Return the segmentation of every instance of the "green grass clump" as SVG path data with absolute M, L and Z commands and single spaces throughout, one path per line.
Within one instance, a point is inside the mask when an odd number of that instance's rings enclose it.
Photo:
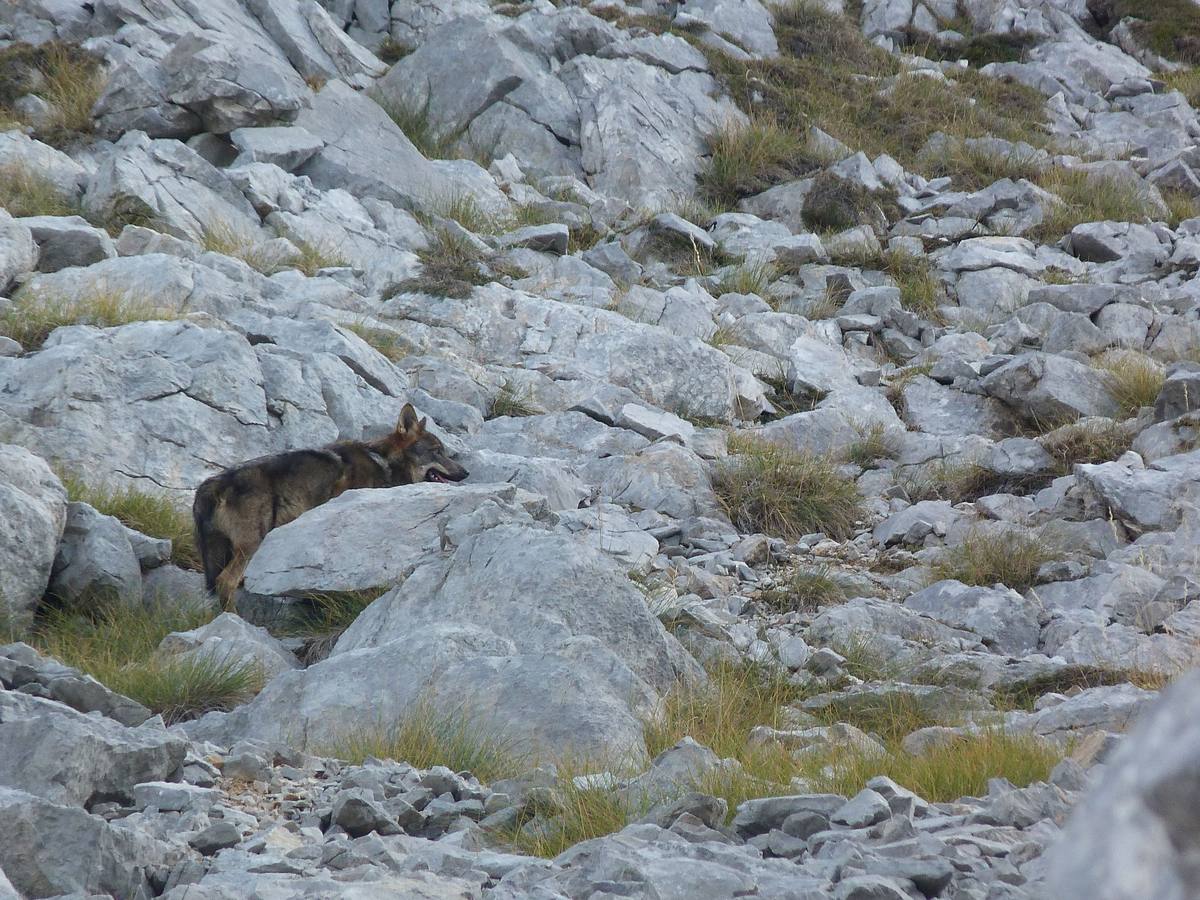
M 1089 11 L 1100 26 L 1106 28 L 1114 27 L 1124 18 L 1131 17 L 1135 19 L 1132 30 L 1139 43 L 1168 59 L 1192 65 L 1200 64 L 1200 8 L 1188 0 L 1161 0 L 1153 4 L 1138 0 L 1092 0 L 1088 4 Z
M 976 500 L 984 496 L 1001 492 L 1022 493 L 1045 486 L 1050 479 L 1044 476 L 1006 476 L 1000 475 L 974 462 L 953 463 L 942 461 L 911 468 L 898 476 L 897 481 L 909 501 L 914 503 L 923 500 L 945 500 L 954 504 Z
M 743 123 L 730 123 L 709 137 L 710 162 L 699 177 L 701 192 L 705 198 L 721 208 L 732 208 L 740 199 L 760 192 L 775 184 L 790 180 L 809 170 L 818 167 L 819 163 L 805 152 L 805 142 L 794 132 L 781 127 L 770 118 L 758 117 Z
M 40 216 L 67 216 L 80 214 L 80 207 L 78 203 L 62 194 L 56 185 L 26 166 L 15 164 L 0 166 L 0 207 L 15 217 Z
M 289 263 L 308 277 L 315 277 L 322 268 L 339 268 L 349 265 L 348 260 L 336 247 L 326 242 L 313 242 L 302 240 L 292 240 L 300 252 L 298 258 Z
M 402 292 L 419 292 L 437 296 L 461 299 L 469 295 L 474 286 L 487 284 L 490 280 L 484 270 L 482 254 L 467 237 L 448 228 L 439 228 L 434 230 L 429 246 L 417 252 L 422 264 L 421 272 L 417 276 L 397 285 L 384 299 Z
M 1093 364 L 1103 372 L 1105 384 L 1125 416 L 1134 416 L 1142 406 L 1153 406 L 1165 382 L 1165 369 L 1160 363 L 1139 352 L 1127 350 L 1116 350 L 1106 352 L 1096 359 Z
M 124 293 L 95 288 L 74 296 L 47 292 L 20 291 L 14 300 L 13 305 L 0 314 L 0 334 L 16 340 L 27 350 L 39 348 L 56 328 L 70 325 L 84 324 L 100 327 L 113 327 L 139 321 L 173 319 L 177 317 L 174 311 L 154 306 L 148 298 L 132 297 Z
M 838 582 L 830 576 L 828 565 L 807 570 L 800 570 L 793 573 L 781 584 L 759 592 L 757 600 L 774 612 L 785 613 L 799 610 L 812 612 L 823 606 L 840 602 L 845 599 L 845 592 Z
M 180 567 L 199 570 L 201 566 L 199 555 L 194 542 L 193 524 L 190 512 L 177 506 L 174 500 L 162 493 L 140 490 L 132 486 L 116 488 L 89 484 L 74 473 L 59 473 L 70 501 L 87 503 L 101 513 L 115 517 L 128 527 L 152 537 L 171 540 L 171 561 Z
M 1169 676 L 1159 671 L 1130 668 L 1107 668 L 1094 666 L 1072 665 L 1043 676 L 993 688 L 998 704 L 1006 708 L 1033 711 L 1038 700 L 1047 693 L 1064 693 L 1068 691 L 1129 683 L 1147 690 L 1161 690 L 1166 687 L 1170 680 Z
M 100 59 L 76 45 L 53 40 L 36 46 L 17 42 L 0 49 L 0 119 L 23 121 L 13 108 L 16 101 L 25 94 L 37 95 L 50 104 L 53 110 L 46 120 L 26 123 L 33 126 L 34 136 L 48 144 L 61 146 L 93 132 L 91 112 L 104 87 L 104 78 Z
M 1054 243 L 1070 232 L 1078 224 L 1101 221 L 1139 222 L 1161 218 L 1161 210 L 1137 184 L 1128 179 L 1108 176 L 1076 169 L 1053 168 L 1039 179 L 1040 186 L 1057 196 L 1061 202 L 1049 204 L 1043 221 L 1026 235 L 1039 243 Z
M 218 710 L 227 710 L 252 698 L 263 686 L 263 674 L 258 666 L 201 656 L 187 659 L 157 652 L 158 645 L 168 633 L 194 629 L 212 620 L 213 612 L 170 606 L 166 604 L 138 605 L 104 603 L 86 613 L 52 612 L 36 625 L 30 640 L 39 650 L 83 671 L 114 691 L 139 702 L 171 724 Z
M 362 339 L 372 347 L 393 362 L 398 362 L 413 351 L 399 334 L 383 329 L 373 327 L 362 322 L 341 323 L 340 327 L 352 332 Z
M 258 272 L 268 275 L 289 267 L 278 255 L 265 251 L 260 241 L 254 236 L 225 221 L 216 221 L 207 226 L 202 233 L 200 244 L 205 251 L 216 253 L 241 260 Z M 302 260 L 294 264 L 298 268 L 309 269 L 306 274 L 313 275 L 321 266 L 308 264 Z
M 908 170 L 919 170 L 919 154 L 931 135 L 941 132 L 952 137 L 982 137 L 990 135 L 1035 145 L 1046 142 L 1039 125 L 1044 121 L 1044 98 L 1034 89 L 986 76 L 973 69 L 955 70 L 947 80 L 904 71 L 897 59 L 864 39 L 853 17 L 832 14 L 810 0 L 801 0 L 774 9 L 775 29 L 781 55 L 766 60 L 737 60 L 715 51 L 707 50 L 714 71 L 743 110 L 796 136 L 802 147 L 812 125 L 872 157 L 887 152 Z
M 925 319 L 936 319 L 938 315 L 937 309 L 941 294 L 934 268 L 927 257 L 898 250 L 885 252 L 882 261 L 882 269 L 896 284 L 900 291 L 901 306 Z
M 388 35 L 375 50 L 375 55 L 383 62 L 389 65 L 393 65 L 411 53 L 413 48 L 396 40 Z
M 971 531 L 961 543 L 947 549 L 942 557 L 931 569 L 935 580 L 953 579 L 969 585 L 988 586 L 999 583 L 1020 592 L 1035 585 L 1038 568 L 1062 555 L 1041 536 L 1008 531 L 998 532 Z
M 473 195 L 465 193 L 458 193 L 441 199 L 432 205 L 432 211 L 434 215 L 457 222 L 470 232 L 477 234 L 498 234 L 520 224 L 544 224 L 544 218 L 541 222 L 532 221 L 537 217 L 534 210 L 528 206 L 518 208 L 519 216 L 527 220 L 522 222 L 512 216 L 502 216 L 491 213 L 484 209 Z
M 859 436 L 845 451 L 846 460 L 863 468 L 870 468 L 882 459 L 894 459 L 898 454 L 897 444 L 880 423 L 876 423 L 867 427 L 859 426 Z
M 985 147 L 960 141 L 946 141 L 936 153 L 922 153 L 921 159 L 926 177 L 939 177 L 947 175 L 954 179 L 955 187 L 962 190 L 980 190 L 1002 179 L 1037 181 L 1044 171 L 1034 153 L 1015 150 L 1008 153 L 998 153 Z
M 368 727 L 339 736 L 319 749 L 321 754 L 359 764 L 369 757 L 402 761 L 419 768 L 443 765 L 457 772 L 469 772 L 482 781 L 487 782 L 513 777 L 529 768 L 528 758 L 516 750 L 514 742 L 479 725 L 477 718 L 464 709 L 452 709 L 421 698 L 416 702 L 398 723 Z
M 838 540 L 852 537 L 856 523 L 863 517 L 862 499 L 854 483 L 838 474 L 835 465 L 829 458 L 791 449 L 756 438 L 734 435 L 728 443 L 732 456 L 717 468 L 712 479 L 714 491 L 729 517 L 742 532 L 759 532 L 794 540 L 808 533 L 821 531 Z
M 761 259 L 755 259 L 741 264 L 725 272 L 714 290 L 718 297 L 728 293 L 753 294 L 763 298 L 767 297 L 769 287 L 778 278 L 778 273 L 774 265 Z
M 690 737 L 711 749 L 721 758 L 743 758 L 747 752 L 747 741 L 751 730 L 760 724 L 783 729 L 783 707 L 802 697 L 802 691 L 787 680 L 786 673 L 762 666 L 719 663 L 709 670 L 707 682 L 695 685 L 681 685 L 666 696 L 657 715 L 645 721 L 643 732 L 649 754 L 653 757 L 675 745 L 684 737 Z
M 803 221 L 813 230 L 840 231 L 862 224 L 871 225 L 896 213 L 894 195 L 888 192 L 872 192 L 855 182 L 838 177 L 826 170 L 815 177 L 811 188 L 805 199 L 802 214 Z
M 1042 436 L 1039 441 L 1043 447 L 1055 460 L 1060 474 L 1070 474 L 1075 464 L 1095 464 L 1114 460 L 1130 449 L 1133 441 L 1133 434 L 1118 423 L 1107 420 L 1084 420 L 1065 425 Z
M 493 400 L 486 418 L 491 419 L 503 417 L 527 417 L 541 414 L 542 410 L 537 407 L 533 399 L 532 392 L 526 388 L 522 388 L 510 381 L 505 381 Z
M 988 779 L 1004 778 L 1019 787 L 1047 780 L 1052 769 L 1061 759 L 1062 751 L 1033 735 L 1009 733 L 998 730 L 986 730 L 977 734 L 966 735 L 946 745 L 935 747 L 920 755 L 912 755 L 895 748 L 882 755 L 840 754 L 828 762 L 831 772 L 822 778 L 821 789 L 851 797 L 872 778 L 879 775 L 887 776 L 930 802 L 949 802 L 965 796 L 986 796 Z
M 327 657 L 340 637 L 369 605 L 389 590 L 387 586 L 372 589 L 352 591 L 318 592 L 305 596 L 308 607 L 291 630 L 294 634 L 306 638 L 305 645 L 299 655 L 303 664 L 310 665 Z
M 959 711 L 943 705 L 944 701 L 939 699 L 936 706 L 931 701 L 904 690 L 896 690 L 879 693 L 864 693 L 824 706 L 805 705 L 804 710 L 826 724 L 847 723 L 868 734 L 874 735 L 886 745 L 897 745 L 909 734 L 919 729 L 954 721 Z
M 427 96 L 421 104 L 406 103 L 387 98 L 381 92 L 373 91 L 368 94 L 389 116 L 422 155 L 428 159 L 445 159 L 454 158 L 456 154 L 455 147 L 462 134 L 442 134 L 437 130 L 430 113 L 431 96 Z
M 543 801 L 526 811 L 527 817 L 536 813 L 540 818 L 530 826 L 523 822 L 501 834 L 501 840 L 514 850 L 529 855 L 551 859 L 578 843 L 617 832 L 646 811 L 649 800 L 635 800 L 618 792 L 604 780 L 589 779 L 585 776 L 596 767 L 573 762 L 556 764 L 557 778 L 553 789 Z
M 962 34 L 967 38 L 959 43 L 942 43 L 929 40 L 923 36 L 914 41 L 918 53 L 930 59 L 958 61 L 965 59 L 973 68 L 979 68 L 994 62 L 1019 62 L 1028 50 L 1036 41 L 1028 36 L 1012 34 L 974 34 L 969 18 L 952 20 L 947 27 Z

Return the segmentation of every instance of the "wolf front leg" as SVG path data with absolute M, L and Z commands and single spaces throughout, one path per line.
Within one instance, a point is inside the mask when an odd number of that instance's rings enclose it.
M 223 610 L 231 612 L 236 610 L 236 593 L 241 583 L 252 552 L 241 548 L 235 548 L 232 559 L 217 578 L 217 594 L 221 601 Z

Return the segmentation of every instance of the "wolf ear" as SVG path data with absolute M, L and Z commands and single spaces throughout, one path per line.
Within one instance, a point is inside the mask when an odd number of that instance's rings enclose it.
M 416 412 L 411 403 L 406 403 L 402 410 L 394 431 L 398 434 L 416 433 L 421 429 L 424 423 L 418 420 Z

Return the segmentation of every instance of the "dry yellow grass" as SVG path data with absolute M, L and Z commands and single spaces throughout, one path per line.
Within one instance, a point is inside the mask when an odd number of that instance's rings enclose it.
M 68 325 L 83 324 L 101 327 L 112 327 L 137 321 L 173 319 L 177 317 L 174 311 L 155 306 L 151 300 L 101 288 L 95 288 L 78 295 L 70 296 L 47 292 L 20 292 L 9 309 L 0 314 L 0 333 L 17 341 L 28 350 L 39 348 L 55 329 Z

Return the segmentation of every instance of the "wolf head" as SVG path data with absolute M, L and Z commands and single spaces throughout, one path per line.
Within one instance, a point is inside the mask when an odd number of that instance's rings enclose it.
M 449 483 L 462 481 L 469 475 L 468 471 L 451 458 L 442 442 L 433 434 L 426 430 L 426 418 L 419 419 L 411 403 L 403 407 L 394 432 L 384 440 L 384 455 L 388 463 L 392 482 L 397 485 L 424 482 Z

